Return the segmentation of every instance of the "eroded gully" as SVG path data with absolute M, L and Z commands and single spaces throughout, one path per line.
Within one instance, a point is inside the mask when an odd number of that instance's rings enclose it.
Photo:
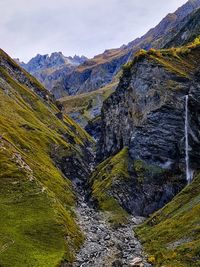
M 77 222 L 85 235 L 85 242 L 79 252 L 76 256 L 76 261 L 73 263 L 73 267 L 111 267 L 132 266 L 151 267 L 145 260 L 141 244 L 135 236 L 133 231 L 134 227 L 142 222 L 144 218 L 130 216 L 130 222 L 126 225 L 116 229 L 112 228 L 106 221 L 105 216 L 102 212 L 95 210 L 86 200 L 86 195 L 83 190 L 76 186 L 76 190 L 78 195 L 77 206 L 75 211 L 77 215 Z

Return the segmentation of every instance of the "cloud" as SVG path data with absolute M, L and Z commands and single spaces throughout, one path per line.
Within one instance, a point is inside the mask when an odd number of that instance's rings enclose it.
M 145 33 L 148 29 L 156 25 L 167 13 L 175 11 L 175 9 L 186 2 L 186 0 L 169 0 L 163 4 L 163 1 L 157 0 L 97 0 L 34 0 L 1 0 L 0 5 L 1 14 L 0 19 L 0 33 L 1 47 L 12 56 L 25 60 L 29 59 L 37 53 L 43 54 L 50 53 L 54 51 L 61 51 L 66 55 L 83 54 L 90 57 L 103 51 L 108 48 L 117 47 L 129 42 Z

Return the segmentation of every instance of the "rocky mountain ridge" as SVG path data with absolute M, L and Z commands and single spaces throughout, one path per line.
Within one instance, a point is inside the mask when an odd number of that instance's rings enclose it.
M 0 203 L 0 265 L 11 267 L 31 266 L 44 267 L 60 266 L 64 267 L 95 266 L 118 267 L 122 266 L 159 267 L 186 267 L 190 266 L 199 267 L 200 261 L 199 253 L 200 243 L 199 218 L 200 204 L 199 182 L 200 138 L 200 37 L 196 37 L 198 33 L 199 9 L 187 16 L 188 12 L 195 9 L 199 1 L 190 0 L 186 5 L 177 11 L 175 21 L 173 14 L 166 17 L 158 28 L 169 32 L 158 42 L 172 46 L 180 41 L 181 45 L 191 41 L 192 35 L 195 39 L 191 43 L 175 48 L 156 50 L 152 48 L 147 51 L 143 49 L 138 51 L 132 61 L 129 53 L 128 63 L 123 67 L 118 86 L 104 98 L 107 91 L 95 91 L 93 96 L 85 94 L 82 100 L 80 95 L 65 99 L 67 106 L 72 112 L 79 101 L 80 112 L 91 115 L 98 113 L 98 119 L 94 118 L 86 128 L 97 140 L 96 144 L 90 136 L 70 118 L 63 113 L 62 103 L 58 101 L 33 77 L 20 67 L 4 52 L 0 50 Z M 93 75 L 94 81 L 97 74 L 100 83 L 103 76 L 110 80 L 106 73 L 101 74 L 101 67 L 109 68 L 108 61 L 112 66 L 110 73 L 120 67 L 117 57 L 127 57 L 117 50 L 107 51 L 88 63 L 88 61 L 78 67 L 84 74 L 85 68 Z M 192 181 L 187 181 L 186 170 L 186 153 L 189 170 L 193 174 Z M 94 108 L 96 99 L 104 103 L 101 111 Z M 54 55 L 56 64 L 62 64 L 63 60 Z M 152 34 L 156 45 L 158 36 Z M 130 48 L 121 47 L 128 53 Z M 133 232 L 137 232 L 140 242 Z M 144 225 L 136 226 L 145 220 Z M 175 25 L 174 31 L 170 25 Z M 144 253 L 142 245 L 148 254 Z
M 34 73 L 39 70 L 43 70 L 43 69 L 61 66 L 65 64 L 68 65 L 77 66 L 84 63 L 87 59 L 86 57 L 82 56 L 80 57 L 75 55 L 74 57 L 67 57 L 62 54 L 62 52 L 55 52 L 50 55 L 46 54 L 47 55 L 42 55 L 38 54 L 27 63 L 25 63 L 21 62 L 22 67 L 23 67 L 29 72 Z

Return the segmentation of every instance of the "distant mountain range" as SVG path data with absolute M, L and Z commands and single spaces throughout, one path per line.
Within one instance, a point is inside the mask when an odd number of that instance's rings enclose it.
M 15 59 L 17 63 L 18 63 L 26 70 L 40 81 L 42 82 L 45 87 L 51 91 L 55 84 L 62 80 L 63 77 L 72 71 L 81 64 L 88 60 L 86 57 L 82 56 L 80 57 L 76 55 L 73 57 L 67 57 L 62 54 L 62 52 L 54 52 L 49 56 L 48 54 L 44 55 L 42 55 L 38 54 L 27 63 L 22 62 L 21 63 L 19 59 Z M 63 95 L 57 95 L 57 98 L 61 97 Z
M 87 59 L 86 57 L 66 57 L 61 53 L 54 53 L 50 56 L 46 55 L 38 55 L 29 61 L 27 64 L 21 63 L 22 67 L 32 74 L 38 79 L 53 93 L 56 98 L 60 98 L 67 95 L 73 95 L 93 91 L 105 86 L 111 82 L 116 74 L 120 71 L 121 67 L 134 57 L 134 55 L 138 50 L 143 49 L 147 50 L 153 47 L 157 49 L 162 48 L 169 45 L 176 44 L 175 38 L 179 32 L 179 43 L 184 44 L 195 36 L 190 36 L 189 30 L 187 33 L 182 32 L 182 28 L 188 23 L 193 12 L 200 7 L 200 0 L 189 0 L 186 4 L 181 7 L 174 13 L 169 14 L 154 28 L 148 31 L 145 35 L 140 38 L 138 38 L 126 45 L 121 46 L 120 48 L 107 50 L 102 54 L 98 55 L 91 59 Z

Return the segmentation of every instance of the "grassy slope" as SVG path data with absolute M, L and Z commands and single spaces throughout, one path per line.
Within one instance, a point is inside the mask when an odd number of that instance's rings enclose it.
M 148 254 L 151 255 L 150 260 L 154 261 L 156 266 L 175 267 L 183 267 L 200 266 L 200 192 L 199 190 L 200 178 L 199 174 L 192 183 L 192 184 L 188 186 L 167 205 L 161 210 L 156 213 L 143 225 L 136 231 L 142 240 Z
M 121 224 L 126 222 L 128 214 L 123 209 L 115 198 L 108 193 L 114 183 L 117 182 L 123 181 L 130 178 L 128 170 L 128 150 L 129 149 L 125 148 L 116 155 L 107 159 L 103 163 L 99 164 L 93 173 L 91 178 L 92 188 L 92 193 L 93 197 L 97 200 L 99 207 L 101 210 L 107 213 L 109 222 L 115 225 Z
M 65 119 L 66 123 L 75 128 L 76 134 L 53 115 L 59 111 L 55 105 L 51 102 L 47 105 L 44 101 L 28 88 L 9 75 L 5 68 L 0 67 L 0 214 L 0 266 L 10 266 L 14 267 L 23 266 L 57 266 L 62 259 L 73 260 L 74 252 L 80 246 L 83 240 L 83 236 L 80 231 L 74 220 L 75 215 L 71 209 L 75 202 L 75 198 L 70 180 L 64 178 L 63 174 L 57 169 L 50 157 L 52 146 L 60 147 L 65 150 L 65 154 L 76 153 L 81 154 L 81 147 L 88 138 L 87 134 L 83 131 L 67 117 Z M 76 145 L 72 145 L 64 140 L 62 136 L 66 132 L 75 138 Z M 1 57 L 9 61 L 14 64 L 10 58 L 1 51 Z M 26 77 L 36 83 L 35 79 L 26 73 Z M 38 90 L 45 90 L 38 82 L 37 85 Z M 18 72 L 22 71 L 18 66 L 14 66 Z

